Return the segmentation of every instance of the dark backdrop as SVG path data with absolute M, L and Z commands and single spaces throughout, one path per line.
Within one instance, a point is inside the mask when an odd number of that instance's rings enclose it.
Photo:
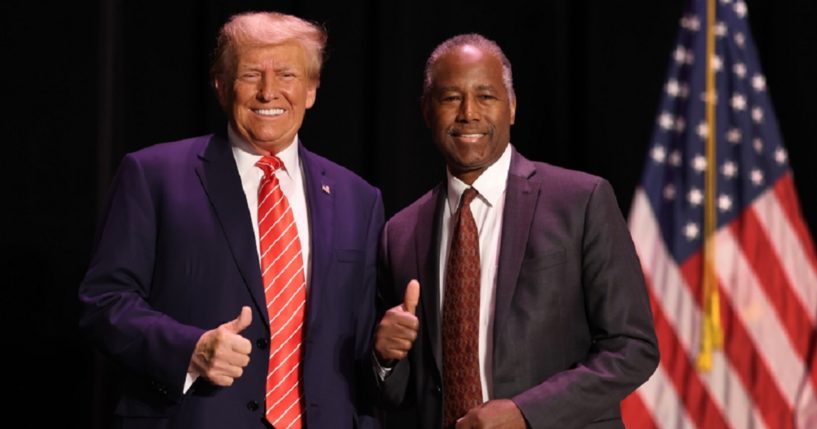
M 641 170 L 684 1 L 604 1 L 572 0 L 536 1 L 258 1 L 94 1 L 44 3 L 24 1 L 3 2 L 0 7 L 3 77 L 4 193 L 3 272 L 8 274 L 3 293 L 7 319 L 5 385 L 14 398 L 12 411 L 37 419 L 60 418 L 62 427 L 90 427 L 94 400 L 93 384 L 104 384 L 104 374 L 93 370 L 96 355 L 76 331 L 76 290 L 88 262 L 95 223 L 111 177 L 123 153 L 156 143 L 224 129 L 224 121 L 207 82 L 207 70 L 218 27 L 234 12 L 274 8 L 326 24 L 330 34 L 327 60 L 316 106 L 308 114 L 300 135 L 309 148 L 351 168 L 383 190 L 388 216 L 417 197 L 443 176 L 443 166 L 429 139 L 418 109 L 423 61 L 437 43 L 459 32 L 479 32 L 499 42 L 512 62 L 518 101 L 517 120 L 511 141 L 528 157 L 601 175 L 611 180 L 625 214 Z M 817 8 L 814 0 L 747 0 L 750 20 L 793 169 L 804 212 L 813 233 L 817 230 L 817 176 L 812 169 L 817 156 Z

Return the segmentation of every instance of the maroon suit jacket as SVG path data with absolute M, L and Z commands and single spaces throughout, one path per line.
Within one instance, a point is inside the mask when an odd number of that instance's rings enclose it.
M 609 183 L 601 178 L 527 160 L 514 150 L 507 185 L 496 286 L 493 358 L 493 398 L 510 398 L 517 404 L 531 428 L 621 427 L 619 402 L 648 378 L 658 364 L 658 351 L 647 294 L 638 258 Z M 387 221 L 381 241 L 378 314 L 401 302 L 406 284 L 413 278 L 420 280 L 421 292 L 417 314 L 420 319 L 420 333 L 407 359 L 400 361 L 380 388 L 387 406 L 387 427 L 440 428 L 442 416 L 442 369 L 438 275 L 441 213 L 446 191 L 444 182 Z

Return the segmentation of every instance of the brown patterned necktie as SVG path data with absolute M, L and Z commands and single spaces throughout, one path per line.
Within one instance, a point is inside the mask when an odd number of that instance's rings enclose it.
M 467 188 L 462 196 L 453 233 L 446 267 L 442 323 L 443 369 L 443 387 L 444 429 L 452 428 L 458 418 L 462 417 L 470 409 L 482 403 L 482 397 L 478 350 L 480 292 L 480 273 L 479 240 L 476 224 L 470 209 L 470 204 L 478 192 L 472 188 Z

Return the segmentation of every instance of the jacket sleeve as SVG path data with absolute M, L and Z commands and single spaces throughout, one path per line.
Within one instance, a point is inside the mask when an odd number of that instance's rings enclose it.
M 108 206 L 100 225 L 90 266 L 79 288 L 79 298 L 81 306 L 80 328 L 98 348 L 132 373 L 145 376 L 153 388 L 168 398 L 178 400 L 181 396 L 187 370 L 194 348 L 204 330 L 182 324 L 151 307 L 149 300 L 153 292 L 151 281 L 154 268 L 158 228 L 156 202 L 144 167 L 135 156 L 129 155 L 124 158 L 113 184 Z
M 532 428 L 557 427 L 562 428 L 585 427 L 606 410 L 618 407 L 618 403 L 651 375 L 658 363 L 659 357 L 650 308 L 640 264 L 627 228 L 609 183 L 601 179 L 592 190 L 586 204 L 581 249 L 581 283 L 592 342 L 586 359 L 512 398 L 522 412 Z

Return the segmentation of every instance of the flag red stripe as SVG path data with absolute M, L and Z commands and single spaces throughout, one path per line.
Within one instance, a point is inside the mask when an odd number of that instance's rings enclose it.
M 633 392 L 621 402 L 621 408 L 622 416 L 625 426 L 630 429 L 658 429 L 658 425 L 654 422 L 651 414 L 649 410 L 642 400 L 639 393 Z
M 689 359 L 687 353 L 664 313 L 661 305 L 653 305 L 653 313 L 661 360 L 660 364 L 667 374 L 684 405 L 691 420 L 703 428 L 725 428 L 729 427 L 721 411 L 715 403 L 701 380 L 693 362 Z M 647 274 L 648 293 L 652 302 L 657 302 L 656 298 L 653 293 L 651 280 Z
M 735 312 L 722 285 L 718 287 L 722 298 L 720 304 L 722 329 L 724 333 L 724 346 L 723 351 L 731 363 L 734 372 L 740 379 L 769 428 L 779 428 L 783 429 L 792 427 L 793 421 L 793 413 L 774 381 L 773 377 L 748 333 L 745 327 Z M 680 268 L 682 275 L 690 286 L 699 307 L 702 299 L 700 280 L 701 276 L 701 253 L 697 252 L 684 263 Z M 703 427 L 715 427 L 707 425 Z
M 815 248 L 808 229 L 802 217 L 797 195 L 793 182 L 793 178 L 790 172 L 788 172 L 778 180 L 774 187 L 774 191 L 778 199 L 779 203 L 789 222 L 796 233 L 811 265 L 812 270 L 817 271 L 817 254 L 815 254 Z
M 809 341 L 808 336 L 803 334 L 810 331 L 812 324 L 809 316 L 800 299 L 794 294 L 790 283 L 773 248 L 772 240 L 764 232 L 764 228 L 754 211 L 750 209 L 745 211 L 742 215 L 728 226 L 739 242 L 741 249 L 765 293 L 769 302 L 775 310 L 795 350 L 801 359 L 805 361 L 808 353 Z

